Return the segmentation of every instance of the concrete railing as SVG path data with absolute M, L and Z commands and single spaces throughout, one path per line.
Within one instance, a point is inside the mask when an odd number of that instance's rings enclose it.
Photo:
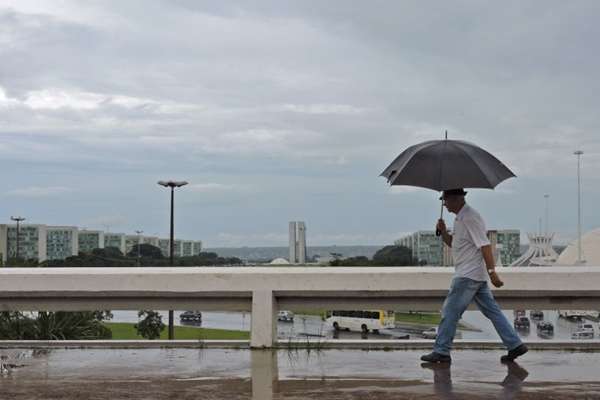
M 279 309 L 382 309 L 405 310 L 440 310 L 453 274 L 453 268 L 428 267 L 174 267 L 163 268 L 0 268 L 0 311 L 15 310 L 52 310 L 75 311 L 107 309 L 117 310 L 166 309 L 232 310 L 251 311 L 251 347 L 271 347 L 276 341 L 276 314 Z M 506 285 L 493 291 L 503 309 L 600 309 L 600 267 L 537 267 L 533 268 L 497 268 Z

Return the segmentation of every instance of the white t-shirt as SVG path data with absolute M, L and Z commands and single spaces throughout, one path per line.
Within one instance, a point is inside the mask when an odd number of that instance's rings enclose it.
M 455 266 L 455 277 L 464 277 L 478 281 L 486 281 L 488 276 L 481 249 L 482 246 L 489 245 L 490 241 L 487 237 L 485 224 L 480 214 L 466 203 L 456 216 L 453 228 L 452 253 Z

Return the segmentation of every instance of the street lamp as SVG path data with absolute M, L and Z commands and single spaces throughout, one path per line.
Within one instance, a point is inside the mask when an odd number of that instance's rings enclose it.
M 577 156 L 577 169 L 578 191 L 578 252 L 577 265 L 581 265 L 584 261 L 582 258 L 581 232 L 581 182 L 580 171 L 581 157 L 585 152 L 578 150 L 572 153 Z
M 141 234 L 144 232 L 141 230 L 137 230 L 135 231 L 138 236 L 137 249 L 137 266 L 140 267 L 141 265 L 140 257 L 141 257 L 140 251 L 141 239 Z
M 548 236 L 549 232 L 549 215 L 548 204 L 548 200 L 550 196 L 549 194 L 544 194 L 545 202 L 545 235 Z
M 186 181 L 159 181 L 158 184 L 162 186 L 167 187 L 171 189 L 171 195 L 170 218 L 170 249 L 169 253 L 170 261 L 170 266 L 174 266 L 174 189 L 180 187 L 187 185 L 189 183 Z M 169 340 L 174 340 L 174 329 L 173 318 L 174 320 L 173 310 L 169 310 L 168 336 Z
M 16 257 L 17 263 L 20 256 L 19 252 L 20 244 L 20 222 L 24 221 L 25 219 L 24 217 L 20 217 L 20 216 L 17 217 L 11 216 L 11 220 L 16 222 Z

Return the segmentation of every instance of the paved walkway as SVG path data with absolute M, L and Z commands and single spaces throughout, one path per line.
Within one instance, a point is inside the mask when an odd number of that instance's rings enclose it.
M 255 400 L 288 399 L 462 399 L 516 398 L 523 399 L 600 399 L 600 376 L 598 372 L 600 352 L 531 351 L 517 364 L 504 365 L 499 362 L 500 350 L 461 350 L 454 353 L 452 366 L 438 366 L 422 365 L 419 359 L 421 351 L 362 351 L 358 350 L 286 351 L 257 351 L 226 349 L 141 349 L 29 350 L 7 349 L 0 351 L 4 363 L 11 370 L 0 375 L 0 386 L 3 398 L 18 399 L 211 399 L 251 399 Z

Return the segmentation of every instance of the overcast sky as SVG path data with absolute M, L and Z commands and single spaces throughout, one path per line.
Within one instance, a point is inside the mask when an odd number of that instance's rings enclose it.
M 388 244 L 406 232 L 432 228 L 440 212 L 436 193 L 425 189 L 392 189 L 378 175 L 404 148 L 421 141 L 441 138 L 445 129 L 453 139 L 470 140 L 496 155 L 518 175 L 492 191 L 472 190 L 467 200 L 482 212 L 489 228 L 517 228 L 524 233 L 537 230 L 539 218 L 544 216 L 544 193 L 550 194 L 550 229 L 557 232 L 559 243 L 575 238 L 577 227 L 577 182 L 575 149 L 582 149 L 583 230 L 600 227 L 600 48 L 600 1 L 452 1 L 271 1 L 251 2 L 173 1 L 116 1 L 112 2 L 0 0 L 0 167 L 4 189 L 0 193 L 0 222 L 8 222 L 11 215 L 22 215 L 31 223 L 71 225 L 130 233 L 139 228 L 150 235 L 168 236 L 169 192 L 155 183 L 161 179 L 185 179 L 191 183 L 176 193 L 176 235 L 204 241 L 206 246 L 287 245 L 288 220 L 305 220 L 309 245 Z

